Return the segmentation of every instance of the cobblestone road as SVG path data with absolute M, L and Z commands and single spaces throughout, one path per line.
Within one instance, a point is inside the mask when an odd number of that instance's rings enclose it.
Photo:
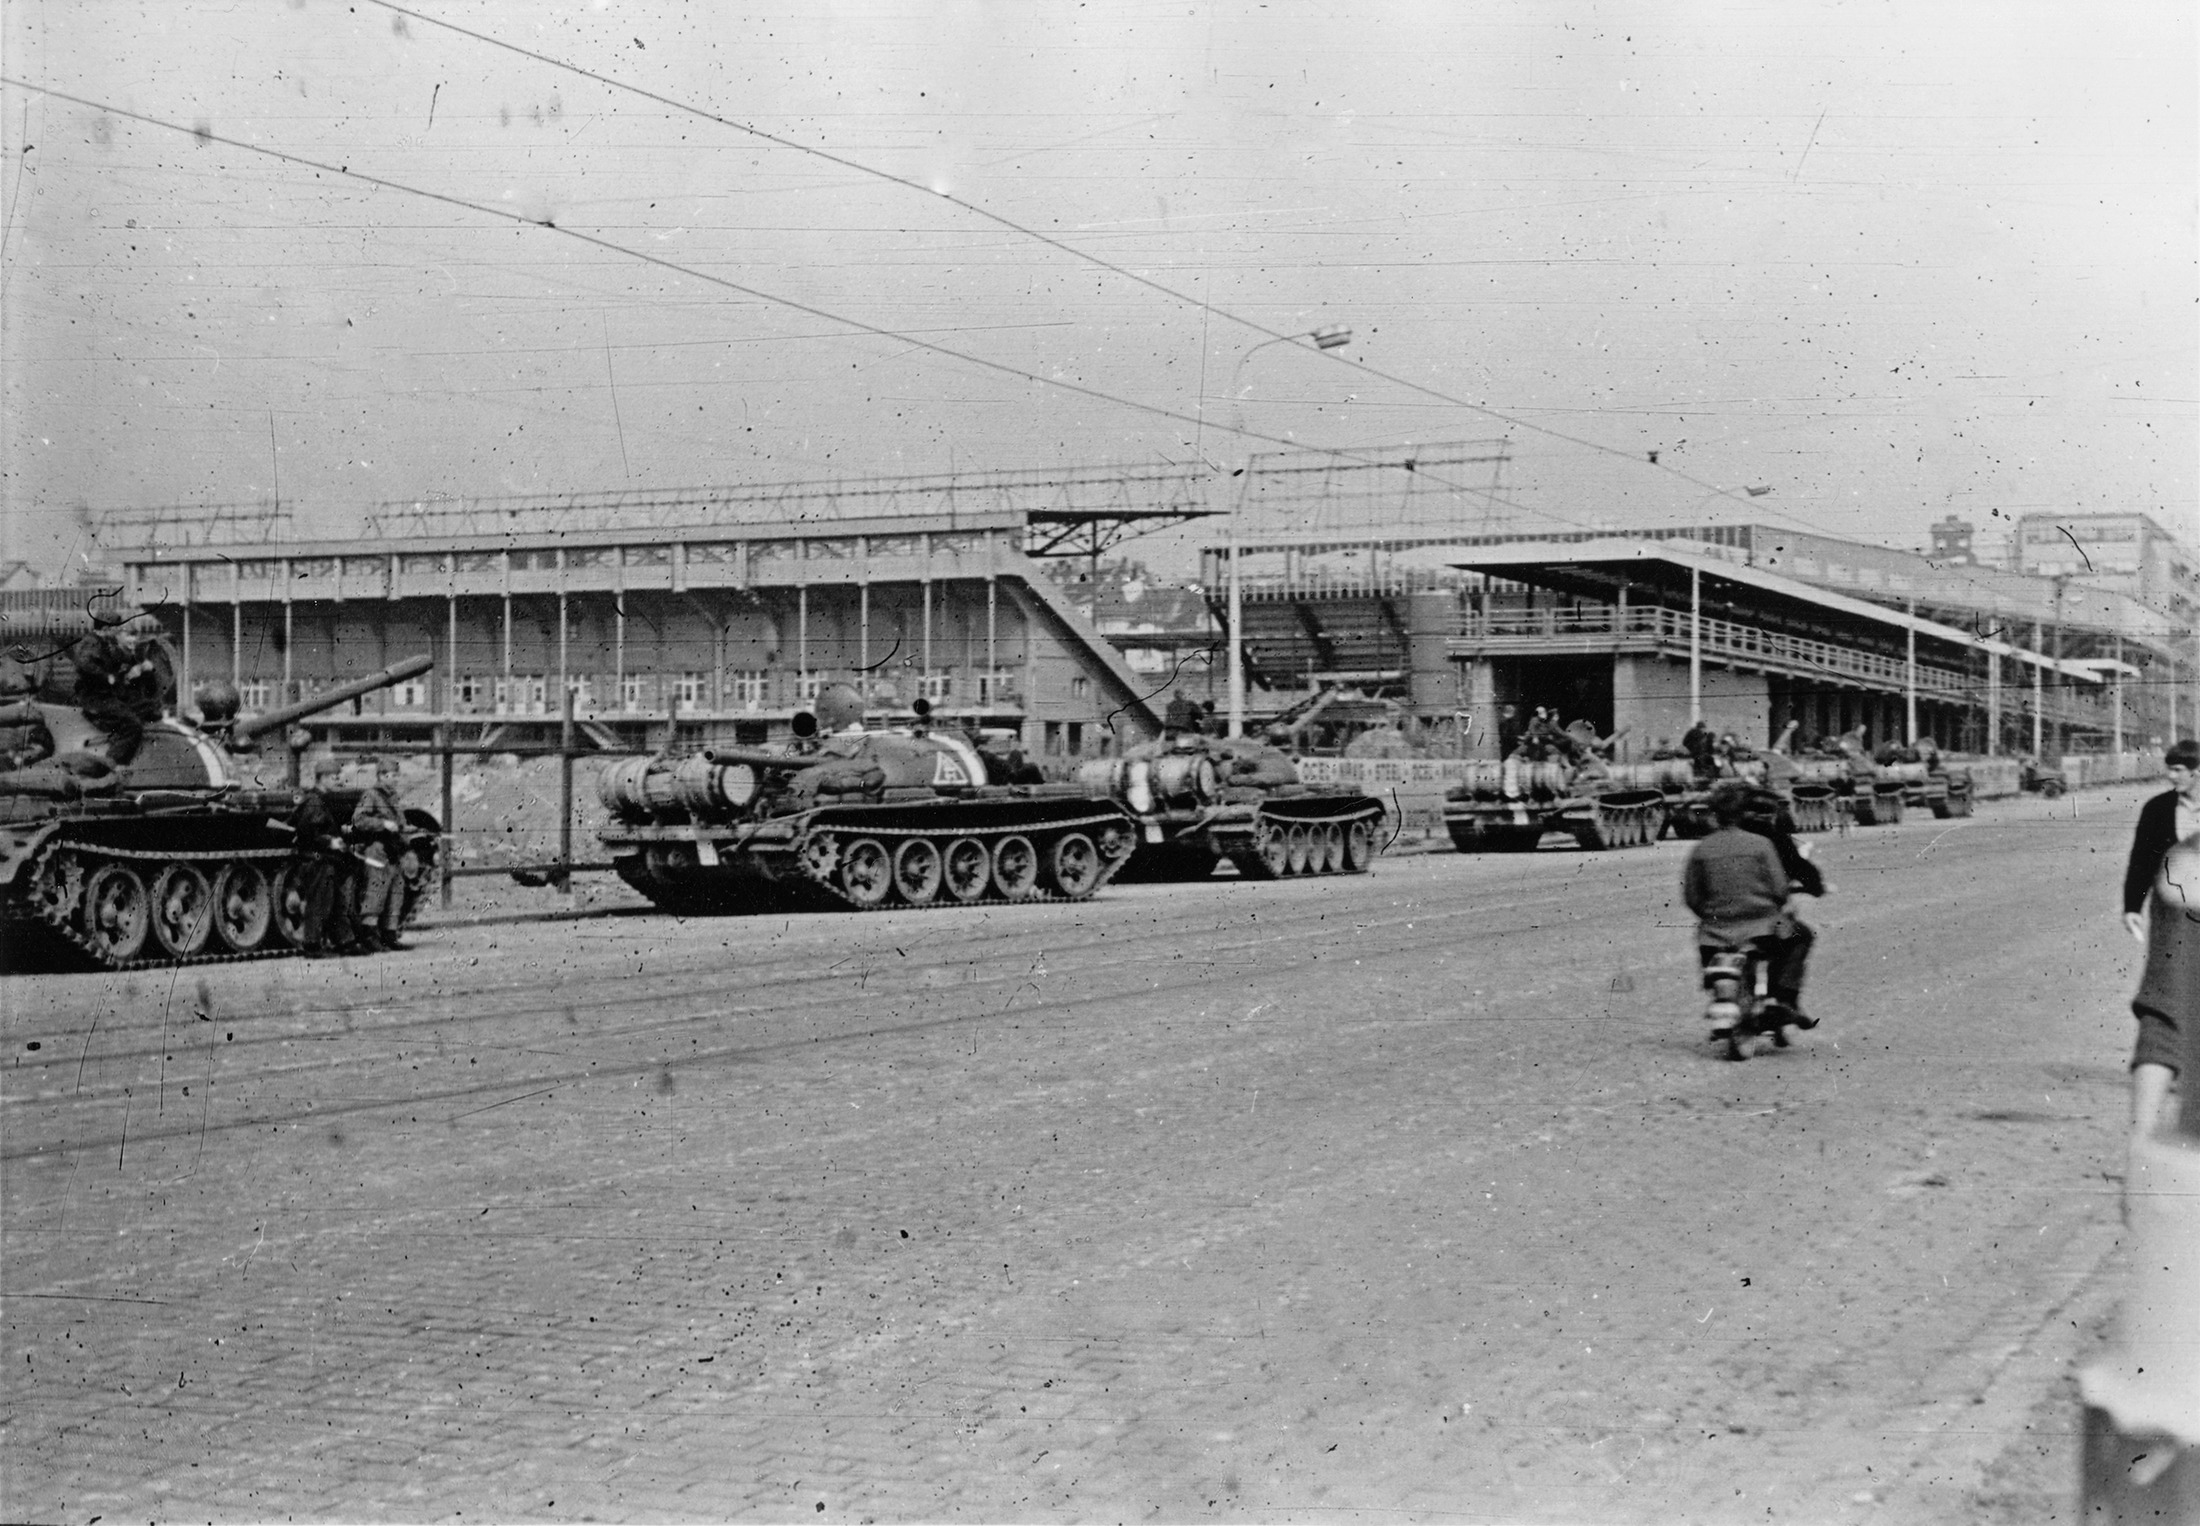
M 428 929 L 410 955 L 119 977 L 20 975 L 0 984 L 5 1371 L 0 1513 L 11 1519 L 945 1519 L 2006 1522 L 2070 1508 L 2068 1353 L 2096 1336 L 2112 1271 L 2132 956 L 2111 915 L 2134 796 L 2126 791 L 1823 839 L 1830 878 L 1814 992 L 1825 1026 L 1789 1051 L 1733 1067 L 1702 1044 L 1675 843 L 1637 852 L 1393 858 L 1362 881 L 1123 887 L 1083 906 L 695 922 L 631 915 Z

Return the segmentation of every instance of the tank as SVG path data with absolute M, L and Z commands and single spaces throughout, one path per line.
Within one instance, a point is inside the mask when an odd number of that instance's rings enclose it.
M 1929 810 L 1935 818 L 1968 817 L 1973 813 L 1974 787 L 1969 769 L 1951 761 L 1934 749 L 1904 748 L 1892 758 L 1876 762 L 1881 780 L 1900 784 L 1904 808 Z
M 1129 815 L 1068 783 L 1010 783 L 966 737 L 924 725 L 896 731 L 861 729 L 861 699 L 830 688 L 819 696 L 818 714 L 796 716 L 796 742 L 786 749 L 717 748 L 689 755 L 627 759 L 604 770 L 598 791 L 609 816 L 600 838 L 622 880 L 662 909 L 683 914 L 727 913 L 802 904 L 874 908 L 1086 899 L 1107 883 L 1129 858 L 1134 840 Z
M 0 917 L 11 945 L 49 945 L 69 960 L 112 969 L 266 957 L 295 952 L 299 922 L 289 817 L 302 797 L 286 770 L 271 784 L 269 760 L 252 755 L 253 744 L 304 718 L 429 670 L 433 660 L 422 655 L 277 711 L 235 720 L 233 706 L 215 700 L 196 726 L 175 713 L 172 663 L 158 643 L 144 649 L 160 676 L 140 681 L 144 704 L 133 749 L 94 721 L 98 708 L 44 697 L 72 690 L 64 675 L 36 692 L 0 702 L 0 723 L 17 736 L 38 728 L 50 741 L 50 757 L 0 767 Z M 431 859 L 440 828 L 426 812 L 406 812 L 413 833 Z M 329 796 L 339 812 L 348 812 L 360 793 L 336 791 Z
M 1348 788 L 1306 784 L 1291 757 L 1276 747 L 1247 739 L 1223 740 L 1192 733 L 1178 733 L 1081 766 L 1077 779 L 1086 791 L 1124 807 L 1136 821 L 1138 846 L 1124 875 L 1148 880 L 1204 878 L 1226 859 L 1248 878 L 1366 872 L 1378 852 L 1385 807 L 1378 798 Z
M 1659 841 L 1678 802 L 1695 784 L 1694 774 L 1685 758 L 1615 765 L 1593 756 L 1578 763 L 1559 759 L 1532 761 L 1516 755 L 1499 762 L 1475 763 L 1446 792 L 1444 820 L 1455 847 L 1462 851 L 1532 851 L 1550 831 L 1565 831 L 1586 849 L 1640 847 Z
M 1798 834 L 1831 830 L 1841 822 L 1859 785 L 1848 760 L 1838 757 L 1792 756 L 1777 748 L 1719 756 L 1714 774 L 1708 779 L 1693 774 L 1685 790 L 1669 797 L 1671 828 L 1677 838 L 1700 838 L 1716 828 L 1710 801 L 1712 792 L 1721 784 L 1736 782 L 1761 787 L 1775 794 L 1788 811 Z M 1868 795 L 1876 775 L 1866 771 L 1862 786 Z

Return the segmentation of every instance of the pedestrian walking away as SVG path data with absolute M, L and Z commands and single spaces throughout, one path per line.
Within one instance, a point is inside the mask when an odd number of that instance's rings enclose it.
M 2165 753 L 2164 764 L 2170 788 L 2150 798 L 2140 810 L 2124 879 L 2122 920 L 2133 938 L 2144 944 L 2149 934 L 2144 910 L 2165 855 L 2171 846 L 2200 834 L 2200 742 L 2186 737 L 2172 744 Z

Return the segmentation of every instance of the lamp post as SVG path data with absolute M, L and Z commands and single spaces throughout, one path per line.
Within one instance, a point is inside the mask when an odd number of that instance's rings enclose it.
M 1229 572 L 1228 593 L 1228 736 L 1233 739 L 1243 737 L 1245 701 L 1242 628 L 1242 583 L 1238 537 L 1240 508 L 1252 481 L 1249 469 L 1242 478 L 1238 495 L 1231 508 L 1228 539 Z M 1271 338 L 1246 350 L 1234 370 L 1231 390 L 1234 408 L 1239 401 L 1239 380 L 1247 362 L 1261 350 L 1276 345 L 1310 340 L 1318 351 L 1338 349 L 1352 342 L 1351 328 L 1325 325 L 1301 334 Z M 1237 407 L 1239 425 L 1242 429 L 1242 409 Z

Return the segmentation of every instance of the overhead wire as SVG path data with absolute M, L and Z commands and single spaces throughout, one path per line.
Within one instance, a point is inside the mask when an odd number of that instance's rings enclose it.
M 773 133 L 666 94 L 652 90 L 390 0 L 364 0 L 381 9 L 573 75 L 833 165 L 949 204 L 1002 228 L 1185 305 L 1276 340 L 1293 340 L 1302 336 L 1285 333 L 1092 254 L 1068 242 L 965 199 L 836 152 Z M 1561 431 L 1447 394 L 1440 389 L 1323 351 L 1333 363 L 1454 407 L 1503 422 L 1509 426 L 1641 466 L 1740 505 L 1749 505 L 1736 489 L 1711 483 L 1665 463 L 1645 460 L 1643 454 Z M 1780 508 L 1771 512 L 1821 533 L 1828 533 L 1804 518 Z M 1225 432 L 1272 440 L 1271 436 L 1225 428 Z

